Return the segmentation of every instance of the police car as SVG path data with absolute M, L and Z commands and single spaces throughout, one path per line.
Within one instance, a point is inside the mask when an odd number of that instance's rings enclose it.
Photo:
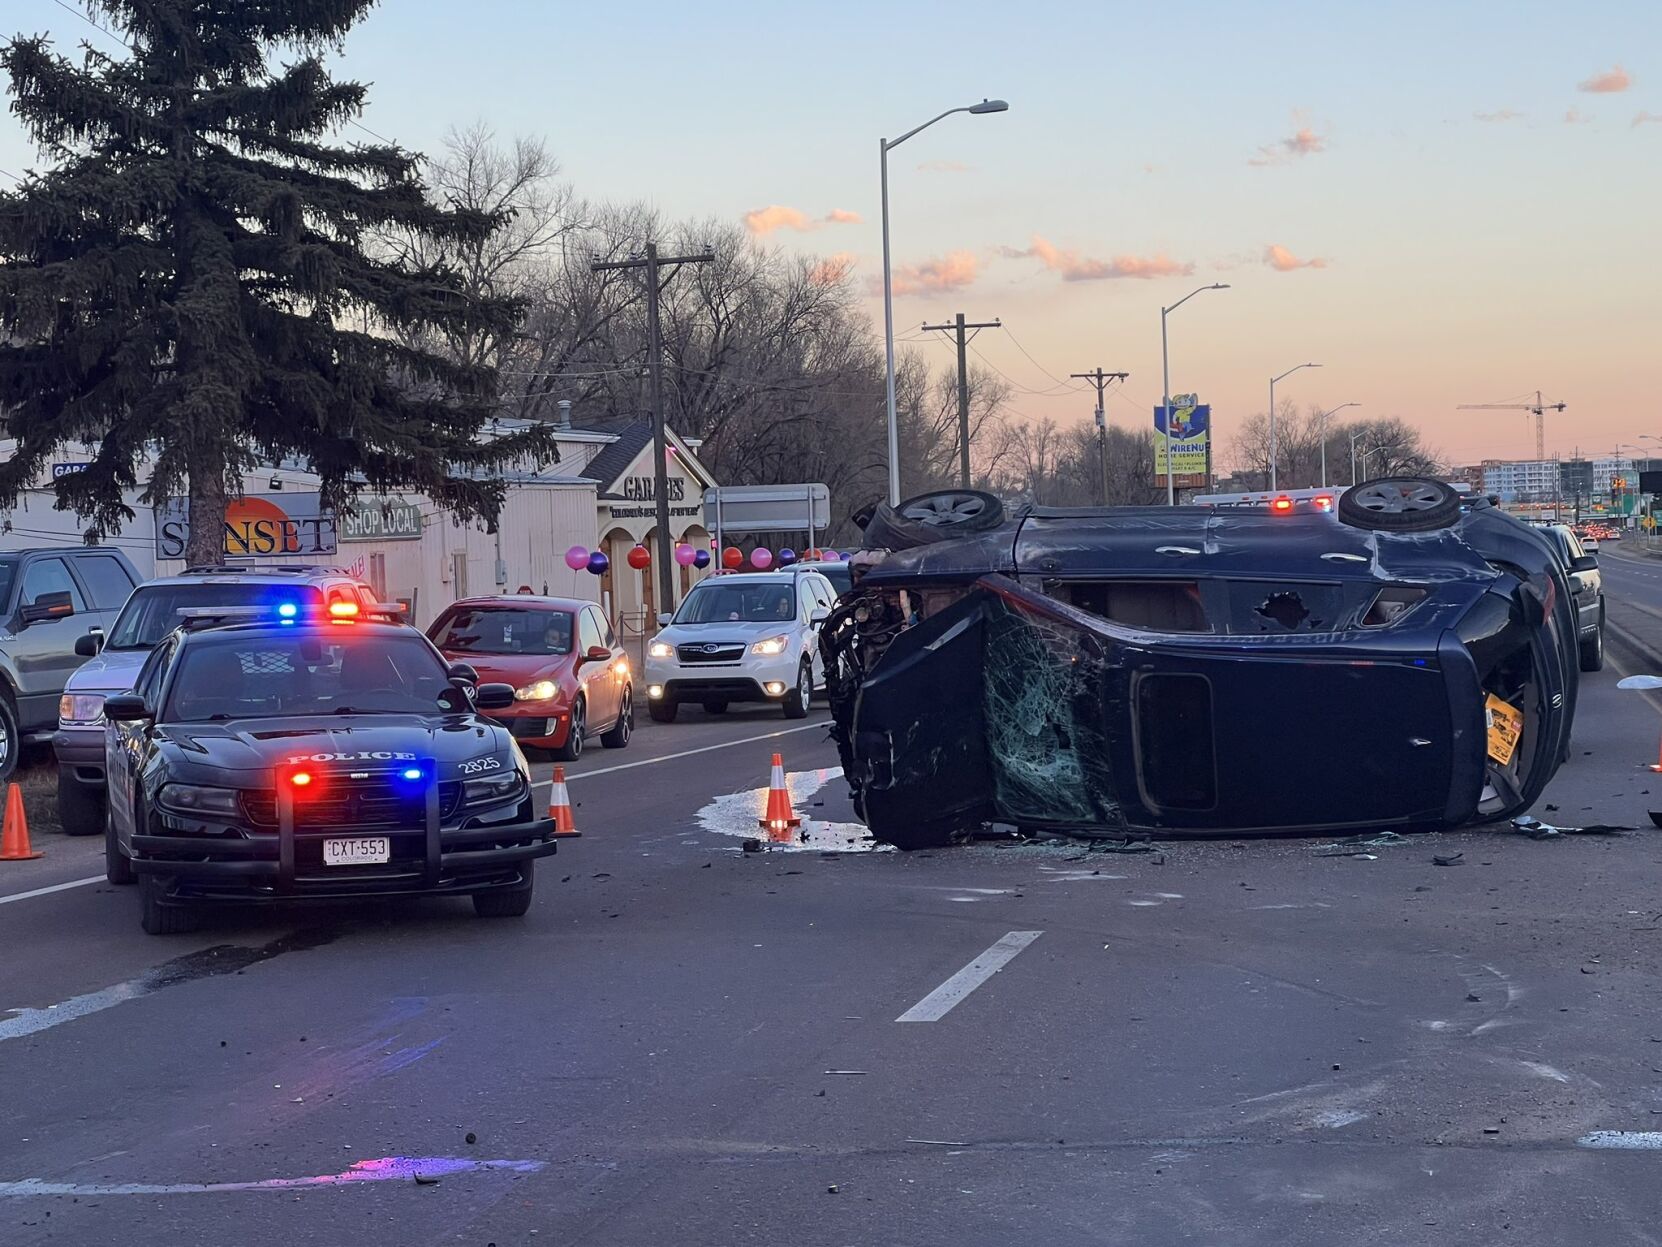
M 470 895 L 480 917 L 521 916 L 532 902 L 535 860 L 556 853 L 554 822 L 535 813 L 527 762 L 505 729 L 478 712 L 512 705 L 512 687 L 484 683 L 466 665 L 449 665 L 420 632 L 396 620 L 395 607 L 372 613 L 344 601 L 321 610 L 286 600 L 272 606 L 186 610 L 182 623 L 150 654 L 131 691 L 106 699 L 106 865 L 111 884 L 139 884 L 145 931 L 162 935 L 193 930 L 202 904 L 421 894 Z

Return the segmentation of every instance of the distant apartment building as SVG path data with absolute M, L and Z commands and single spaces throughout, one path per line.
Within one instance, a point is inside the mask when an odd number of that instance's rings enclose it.
M 1520 461 L 1483 461 L 1482 466 L 1482 490 L 1487 495 L 1498 495 L 1504 502 L 1535 502 L 1552 501 L 1558 496 L 1560 484 L 1560 462 L 1551 459 Z

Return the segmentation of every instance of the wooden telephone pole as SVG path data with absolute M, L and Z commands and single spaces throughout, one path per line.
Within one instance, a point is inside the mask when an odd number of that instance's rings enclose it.
M 957 313 L 953 323 L 938 325 L 922 325 L 924 331 L 942 331 L 955 334 L 957 349 L 959 416 L 960 484 L 966 490 L 971 487 L 969 401 L 966 352 L 969 340 L 975 335 L 966 332 L 1002 327 L 998 320 L 985 323 L 967 323 L 964 313 Z

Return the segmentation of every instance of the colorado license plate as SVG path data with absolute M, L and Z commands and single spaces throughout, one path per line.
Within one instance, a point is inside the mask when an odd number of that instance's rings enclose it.
M 384 864 L 390 862 L 390 840 L 385 837 L 326 839 L 323 843 L 323 863 L 329 866 L 345 866 L 365 864 Z

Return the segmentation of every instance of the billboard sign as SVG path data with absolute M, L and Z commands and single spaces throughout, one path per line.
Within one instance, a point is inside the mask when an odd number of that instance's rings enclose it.
M 711 532 L 738 533 L 762 533 L 808 531 L 823 532 L 830 524 L 830 490 L 823 482 L 756 486 L 729 486 L 706 490 L 703 498 L 705 527 Z
M 319 493 L 275 493 L 228 499 L 224 531 L 224 553 L 234 559 L 291 555 L 332 555 L 338 547 L 335 515 L 322 507 Z M 191 535 L 187 499 L 173 498 L 155 507 L 156 557 L 163 559 L 183 558 Z
M 345 542 L 361 542 L 419 540 L 423 534 L 423 516 L 419 506 L 401 499 L 373 496 L 361 496 L 353 502 L 354 511 L 339 517 L 339 540 Z
M 1172 395 L 1171 408 L 1155 407 L 1155 474 L 1163 479 L 1170 469 L 1180 476 L 1205 476 L 1209 467 L 1210 429 L 1210 406 L 1199 404 L 1195 395 Z M 1171 463 L 1168 470 L 1168 453 Z

